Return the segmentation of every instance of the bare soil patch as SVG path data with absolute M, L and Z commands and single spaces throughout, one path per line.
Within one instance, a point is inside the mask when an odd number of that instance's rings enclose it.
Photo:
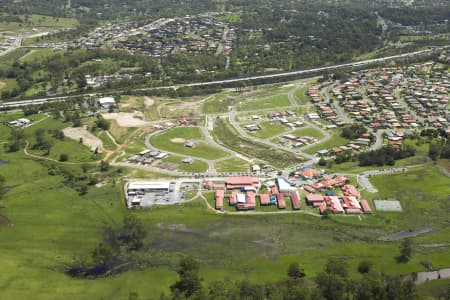
M 63 130 L 65 136 L 66 136 L 77 141 L 79 141 L 81 137 L 82 139 L 83 144 L 90 148 L 91 150 L 95 150 L 96 148 L 101 149 L 103 149 L 103 142 L 97 137 L 90 132 L 84 127 L 68 127 Z
M 6 83 L 1 81 L 0 82 L 0 89 L 2 89 L 6 87 Z
M 163 162 L 158 165 L 159 168 L 168 170 L 173 171 L 177 169 L 179 165 L 179 164 L 168 162 Z
M 181 143 L 179 144 L 184 143 L 187 141 L 183 138 L 173 138 L 169 140 L 173 143 Z
M 6 226 L 10 225 L 10 223 L 9 219 L 4 216 L 0 215 L 0 226 Z
M 155 100 L 147 96 L 145 96 L 144 99 L 144 103 L 146 107 L 147 108 L 153 105 L 155 101 L 153 101 Z
M 143 118 L 143 113 L 141 112 L 136 111 L 132 113 L 126 113 L 122 112 L 118 113 L 108 113 L 102 114 L 103 118 L 107 119 L 108 120 L 115 120 L 120 127 L 143 127 L 149 125 L 149 123 L 138 118 Z

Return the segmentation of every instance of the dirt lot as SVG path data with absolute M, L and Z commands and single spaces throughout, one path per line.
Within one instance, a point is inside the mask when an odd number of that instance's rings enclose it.
M 6 87 L 6 83 L 1 81 L 0 82 L 0 89 L 4 89 L 2 88 Z
M 141 112 L 136 111 L 132 113 L 122 113 L 124 112 L 116 113 L 108 113 L 102 114 L 103 118 L 107 119 L 108 120 L 115 120 L 120 127 L 143 127 L 148 125 L 149 123 L 140 119 L 139 118 L 139 117 L 143 118 L 143 113 Z
M 155 101 L 153 101 L 155 100 L 147 96 L 145 96 L 144 99 L 144 103 L 146 107 L 147 108 L 153 105 Z
M 101 140 L 97 137 L 91 133 L 84 127 L 68 127 L 68 128 L 63 129 L 64 135 L 77 141 L 79 141 L 81 137 L 83 140 L 83 144 L 90 148 L 90 149 L 95 150 L 96 148 L 101 149 L 103 149 L 103 144 Z

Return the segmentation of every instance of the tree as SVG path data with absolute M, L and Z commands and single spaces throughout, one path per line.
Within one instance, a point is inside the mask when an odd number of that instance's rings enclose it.
M 373 263 L 369 261 L 365 260 L 364 260 L 360 262 L 358 266 L 358 272 L 362 274 L 369 273 L 370 270 L 372 269 Z
M 405 239 L 401 242 L 400 247 L 400 254 L 398 258 L 399 263 L 400 262 L 404 262 L 405 263 L 409 261 L 411 257 L 412 253 L 412 244 L 410 240 L 411 239 Z
M 63 153 L 61 155 L 60 153 L 59 161 L 62 162 L 67 162 L 69 160 L 69 156 L 67 154 Z
M 110 126 L 110 122 L 103 118 L 99 118 L 95 123 L 97 127 L 101 129 L 106 131 L 107 130 L 108 130 Z
M 326 161 L 323 157 L 321 157 L 318 163 L 320 167 L 321 166 L 326 166 L 327 162 Z
M 141 221 L 133 215 L 127 215 L 124 219 L 122 230 L 120 236 L 120 240 L 127 245 L 129 249 L 133 250 L 137 250 L 141 248 L 143 244 L 143 240 L 146 236 L 146 232 L 144 227 Z
M 174 284 L 170 287 L 173 294 L 176 295 L 182 295 L 187 298 L 188 298 L 199 292 L 202 288 L 201 284 L 201 280 L 198 274 L 199 270 L 199 266 L 197 262 L 193 259 L 189 257 L 182 259 L 179 264 L 179 268 L 177 272 L 179 276 L 179 280 Z
M 18 128 L 14 128 L 11 132 L 10 136 L 8 137 L 8 141 L 5 145 L 7 152 L 15 152 L 19 150 L 24 144 L 24 137 L 25 137 L 23 129 Z
M 428 156 L 434 161 L 435 161 L 439 158 L 441 149 L 440 148 L 438 144 L 439 143 L 431 142 L 429 145 L 429 149 Z
M 287 272 L 289 277 L 295 280 L 298 279 L 305 277 L 306 275 L 303 269 L 300 268 L 298 263 L 294 262 L 289 265 L 288 270 Z
M 105 172 L 109 169 L 109 163 L 107 161 L 103 161 L 103 159 L 100 164 L 100 171 Z
M 113 258 L 113 252 L 112 248 L 108 245 L 104 243 L 99 243 L 93 252 L 92 257 L 94 261 L 94 265 L 95 264 L 99 266 L 106 267 L 112 262 Z
M 346 261 L 335 258 L 330 258 L 326 264 L 324 272 L 319 273 L 316 278 L 317 283 L 321 292 L 322 296 L 329 300 L 336 300 L 343 299 L 347 289 L 348 283 L 348 267 Z

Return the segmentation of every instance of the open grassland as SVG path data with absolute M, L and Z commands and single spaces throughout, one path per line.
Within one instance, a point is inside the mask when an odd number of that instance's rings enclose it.
M 333 147 L 340 146 L 347 144 L 350 141 L 340 136 L 340 131 L 332 131 L 334 132 L 330 132 L 331 136 L 329 140 L 323 142 L 319 142 L 319 143 L 305 149 L 304 152 L 308 153 L 309 154 L 313 154 L 318 151 L 321 150 L 325 149 L 329 149 Z
M 20 58 L 19 61 L 22 63 L 26 63 L 33 62 L 38 60 L 42 60 L 41 61 L 48 57 L 52 56 L 55 52 L 55 50 L 51 49 L 43 48 L 45 49 L 34 49 L 29 52 Z
M 373 261 L 375 270 L 384 272 L 389 275 L 421 271 L 426 268 L 420 262 L 427 261 L 437 268 L 450 266 L 450 253 L 447 248 L 421 248 L 414 244 L 422 242 L 448 241 L 449 236 L 447 226 L 449 212 L 446 203 L 448 191 L 448 178 L 441 177 L 434 168 L 420 168 L 401 175 L 376 176 L 372 179 L 382 195 L 392 195 L 400 199 L 405 209 L 403 213 L 385 213 L 375 212 L 374 216 L 353 217 L 335 216 L 325 219 L 303 214 L 267 215 L 218 215 L 208 210 L 203 201 L 198 200 L 182 205 L 130 212 L 124 208 L 119 178 L 109 180 L 103 188 L 90 187 L 87 195 L 81 196 L 65 184 L 62 175 L 48 176 L 48 167 L 54 163 L 32 160 L 24 156 L 22 152 L 5 153 L 0 149 L 1 158 L 8 163 L 0 166 L 0 174 L 6 177 L 6 185 L 13 187 L 7 194 L 0 211 L 14 225 L 0 227 L 0 237 L 2 241 L 0 282 L 6 283 L 2 286 L 2 296 L 6 299 L 110 299 L 115 298 L 126 299 L 132 290 L 145 297 L 157 297 L 163 292 L 168 293 L 170 285 L 176 281 L 175 267 L 180 257 L 191 256 L 200 262 L 200 275 L 206 284 L 219 278 L 247 279 L 253 282 L 264 283 L 286 278 L 286 269 L 291 262 L 299 262 L 310 279 L 321 270 L 329 257 L 344 259 L 349 264 L 351 277 L 358 277 L 357 266 L 361 260 Z M 63 274 L 64 266 L 72 261 L 73 257 L 90 257 L 92 250 L 101 240 L 101 233 L 105 227 L 118 227 L 125 214 L 134 214 L 143 221 L 147 234 L 142 259 L 149 267 L 106 278 L 92 279 L 73 279 Z M 395 257 L 398 253 L 398 242 L 382 242 L 377 240 L 393 232 L 417 228 L 424 224 L 437 230 L 413 240 L 414 253 L 409 263 L 397 263 Z M 124 176 L 139 177 L 148 174 L 149 178 L 159 176 L 149 172 L 124 170 Z M 81 173 L 81 166 L 61 166 Z
M 159 149 L 175 153 L 208 159 L 216 159 L 227 156 L 227 153 L 208 144 L 202 141 L 204 138 L 198 127 L 179 127 L 164 131 L 153 136 L 150 139 L 151 144 L 155 147 Z M 197 140 L 201 141 L 196 142 L 193 148 L 184 147 L 184 143 L 177 143 L 172 139 Z
M 307 104 L 311 99 L 312 98 L 308 95 L 307 94 L 308 89 L 310 88 L 311 84 L 306 84 L 308 85 L 305 85 L 294 92 L 294 99 L 296 100 L 297 104 L 302 105 Z
M 50 152 L 47 156 L 46 150 L 33 150 L 33 146 L 36 142 L 35 133 L 38 129 L 43 129 L 46 133 L 50 130 L 61 130 L 69 125 L 60 121 L 50 117 L 25 129 L 26 138 L 29 143 L 28 152 L 32 154 L 52 159 L 58 160 L 61 154 L 67 154 L 69 158 L 69 162 L 84 162 L 95 161 L 101 159 L 103 155 L 99 154 L 95 155 L 89 148 L 78 142 L 68 138 L 61 140 L 54 138 L 48 133 L 47 137 L 52 144 Z
M 310 127 L 304 127 L 291 132 L 292 135 L 297 136 L 307 136 L 312 137 L 317 139 L 321 139 L 324 137 L 322 133 L 318 130 L 314 128 Z
M 248 172 L 250 169 L 249 163 L 246 161 L 242 159 L 238 158 L 230 158 L 230 159 L 219 161 L 215 163 L 215 167 L 218 172 Z
M 214 133 L 218 141 L 227 147 L 237 152 L 247 156 L 251 156 L 271 164 L 276 167 L 285 167 L 300 163 L 302 160 L 295 155 L 289 152 L 273 148 L 267 148 L 267 146 L 259 143 L 252 142 L 238 135 L 227 121 L 221 119 L 216 121 L 214 129 Z
M 240 106 L 238 106 L 238 110 L 241 111 L 257 110 L 262 109 L 274 108 L 281 107 L 290 106 L 290 102 L 288 96 L 283 94 L 284 95 L 276 95 L 272 97 L 256 100 L 252 99 L 244 100 Z
M 96 135 L 103 143 L 103 145 L 104 149 L 109 150 L 113 150 L 117 148 L 117 147 L 111 139 L 107 134 L 105 131 L 99 131 Z
M 287 127 L 283 125 L 278 123 L 273 123 L 268 121 L 266 122 L 261 122 L 257 124 L 261 127 L 261 130 L 253 131 L 249 132 L 250 135 L 253 135 L 259 138 L 263 138 L 263 139 L 272 137 L 276 135 L 282 134 L 283 132 L 287 131 Z
M 434 299 L 445 299 L 449 296 L 450 279 L 441 279 L 439 280 L 438 280 L 427 282 L 418 286 L 418 294 L 423 297 L 427 297 L 432 296 L 436 298 Z
M 204 113 L 209 114 L 223 113 L 228 111 L 230 106 L 232 105 L 235 100 L 232 96 L 227 93 L 221 93 L 213 96 L 211 100 L 206 101 L 203 105 L 202 110 Z
M 450 178 L 441 175 L 436 167 L 421 167 L 414 168 L 405 173 L 379 176 L 375 176 L 370 179 L 373 184 L 378 188 L 379 193 L 373 196 L 374 199 L 378 199 L 395 198 L 400 200 L 404 212 L 399 214 L 385 213 L 378 212 L 377 214 L 383 216 L 386 221 L 401 228 L 405 228 L 413 230 L 417 230 L 425 228 L 441 229 L 448 227 L 448 217 L 450 213 L 450 208 L 448 205 L 448 201 L 450 182 Z M 450 242 L 450 236 L 447 236 L 447 241 Z
M 25 55 L 30 51 L 29 49 L 19 48 L 4 55 L 0 56 L 0 67 L 7 66 L 11 66 L 15 61 L 19 59 Z
M 193 160 L 193 162 L 191 163 L 184 163 L 181 161 L 185 158 L 178 156 L 171 155 L 166 158 L 163 159 L 162 162 L 168 162 L 173 163 L 178 165 L 179 166 L 175 169 L 180 172 L 197 173 L 202 173 L 207 171 L 208 169 L 208 164 L 202 161 L 197 160 Z
M 0 32 L 16 32 L 33 29 L 34 27 L 40 31 L 52 30 L 66 28 L 73 28 L 78 25 L 78 21 L 76 19 L 68 18 L 56 18 L 48 16 L 34 14 L 29 16 L 21 15 L 17 16 L 21 19 L 21 22 L 0 22 Z M 28 33 L 34 33 L 32 30 Z
M 0 94 L 1 96 L 1 92 L 6 91 L 11 91 L 18 87 L 17 81 L 15 79 L 5 78 L 0 78 Z
M 119 126 L 116 120 L 110 120 L 110 126 L 109 131 L 111 134 L 119 144 L 122 144 L 134 134 L 136 133 L 138 129 L 133 127 L 123 127 Z

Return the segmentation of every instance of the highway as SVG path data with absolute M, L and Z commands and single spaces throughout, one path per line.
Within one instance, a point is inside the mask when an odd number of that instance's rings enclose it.
M 422 55 L 431 54 L 437 49 L 427 49 L 429 50 L 424 50 L 412 52 L 380 58 L 341 64 L 331 66 L 321 67 L 303 70 L 293 71 L 273 74 L 252 76 L 220 80 L 177 85 L 166 86 L 147 88 L 136 89 L 136 91 L 145 91 L 159 89 L 178 89 L 182 87 L 191 87 L 215 85 L 225 84 L 257 80 L 279 78 L 311 74 L 319 72 L 334 70 L 351 67 L 361 67 L 367 65 L 398 59 L 412 57 Z M 4 101 L 0 103 L 0 108 L 15 107 L 38 104 L 55 101 L 63 101 L 67 99 L 79 96 L 94 96 L 97 94 L 89 93 L 88 94 L 72 95 L 67 95 L 14 101 Z M 439 47 L 439 49 L 449 48 L 450 46 Z M 124 91 L 119 90 L 114 92 L 124 93 Z

